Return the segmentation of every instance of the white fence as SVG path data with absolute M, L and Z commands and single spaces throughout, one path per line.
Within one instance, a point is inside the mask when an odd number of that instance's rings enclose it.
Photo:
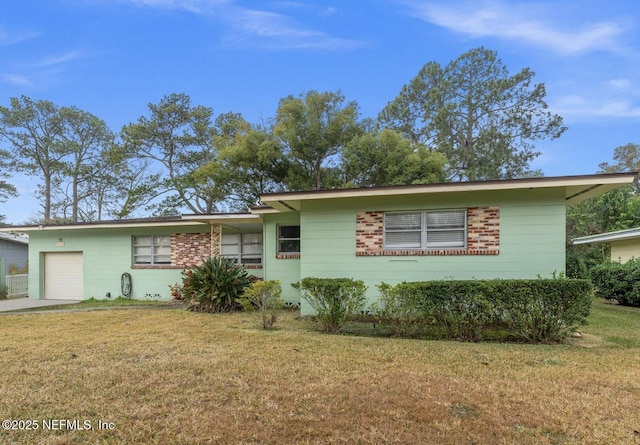
M 28 295 L 28 274 L 20 274 L 18 275 L 9 275 L 5 276 L 5 280 L 8 291 L 8 298 L 19 297 L 23 297 Z

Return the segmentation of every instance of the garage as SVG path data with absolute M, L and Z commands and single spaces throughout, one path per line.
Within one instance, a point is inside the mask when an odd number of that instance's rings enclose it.
M 83 300 L 83 252 L 56 252 L 54 253 L 44 253 L 44 298 L 48 299 Z

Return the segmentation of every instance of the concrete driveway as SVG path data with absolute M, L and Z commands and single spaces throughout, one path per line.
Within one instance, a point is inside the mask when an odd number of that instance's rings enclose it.
M 79 303 L 81 300 L 43 300 L 27 298 L 14 298 L 16 299 L 0 300 L 0 312 L 14 311 L 18 310 L 58 305 Z

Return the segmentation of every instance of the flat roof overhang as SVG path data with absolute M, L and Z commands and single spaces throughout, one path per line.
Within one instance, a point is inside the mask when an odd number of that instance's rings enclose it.
M 152 220 L 144 221 L 140 220 L 130 221 L 125 220 L 119 221 L 110 221 L 89 223 L 69 224 L 46 224 L 23 226 L 13 226 L 0 228 L 0 232 L 19 233 L 24 233 L 41 231 L 64 230 L 93 229 L 118 228 L 158 227 L 175 226 L 190 226 L 204 224 L 197 221 L 183 221 L 180 219 L 175 219 L 171 220 L 166 220 L 158 221 Z
M 120 228 L 128 228 L 167 227 L 165 226 L 178 227 L 200 225 L 221 224 L 236 227 L 247 224 L 261 226 L 262 220 L 261 216 L 248 213 L 230 213 L 228 214 L 218 214 L 186 215 L 169 217 L 149 218 L 143 218 L 132 220 L 121 220 L 66 224 L 46 224 L 23 226 L 13 226 L 0 228 L 0 232 L 15 233 L 26 233 L 39 231 L 91 229 Z
M 259 214 L 247 213 L 231 213 L 227 214 L 206 214 L 182 215 L 182 221 L 191 221 L 212 224 L 244 223 L 255 223 L 262 222 L 262 218 Z
M 592 243 L 597 243 L 617 241 L 636 239 L 640 238 L 640 228 L 633 228 L 624 230 L 605 233 L 576 238 L 572 240 L 574 245 Z
M 624 185 L 631 184 L 637 176 L 637 172 L 602 174 L 573 176 L 531 178 L 504 180 L 444 183 L 345 189 L 323 190 L 316 191 L 269 193 L 261 195 L 261 202 L 280 212 L 299 211 L 303 201 L 330 199 L 397 196 L 402 196 L 422 194 L 437 194 L 484 191 L 501 191 L 527 189 L 563 188 L 567 205 L 574 204 L 589 198 L 601 195 Z

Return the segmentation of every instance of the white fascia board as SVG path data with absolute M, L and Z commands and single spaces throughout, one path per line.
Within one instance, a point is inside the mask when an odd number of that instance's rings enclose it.
M 606 192 L 627 184 L 631 184 L 636 176 L 636 172 L 617 174 L 601 174 L 577 176 L 530 178 L 526 179 L 447 183 L 378 187 L 297 192 L 270 193 L 261 195 L 261 201 L 275 209 L 282 212 L 300 210 L 302 200 L 321 200 L 343 198 L 376 197 L 424 194 L 438 194 L 481 191 L 497 191 L 533 189 L 560 188 L 564 190 L 567 205 L 569 205 Z
M 572 241 L 574 245 L 580 244 L 608 242 L 631 239 L 640 238 L 640 228 L 634 228 L 625 230 L 581 237 L 573 239 Z
M 188 221 L 199 222 L 209 224 L 213 224 L 218 223 L 222 224 L 227 223 L 242 223 L 244 222 L 249 223 L 260 222 L 262 218 L 257 214 L 250 214 L 228 214 L 206 215 L 182 215 L 182 221 Z
M 85 224 L 75 225 L 71 224 L 67 225 L 50 225 L 28 226 L 17 226 L 0 228 L 0 232 L 15 233 L 25 233 L 41 231 L 64 230 L 102 229 L 111 228 L 132 228 L 155 227 L 163 227 L 170 226 L 174 227 L 187 226 L 206 224 L 198 221 L 157 221 L 155 222 L 141 222 L 123 223 Z

